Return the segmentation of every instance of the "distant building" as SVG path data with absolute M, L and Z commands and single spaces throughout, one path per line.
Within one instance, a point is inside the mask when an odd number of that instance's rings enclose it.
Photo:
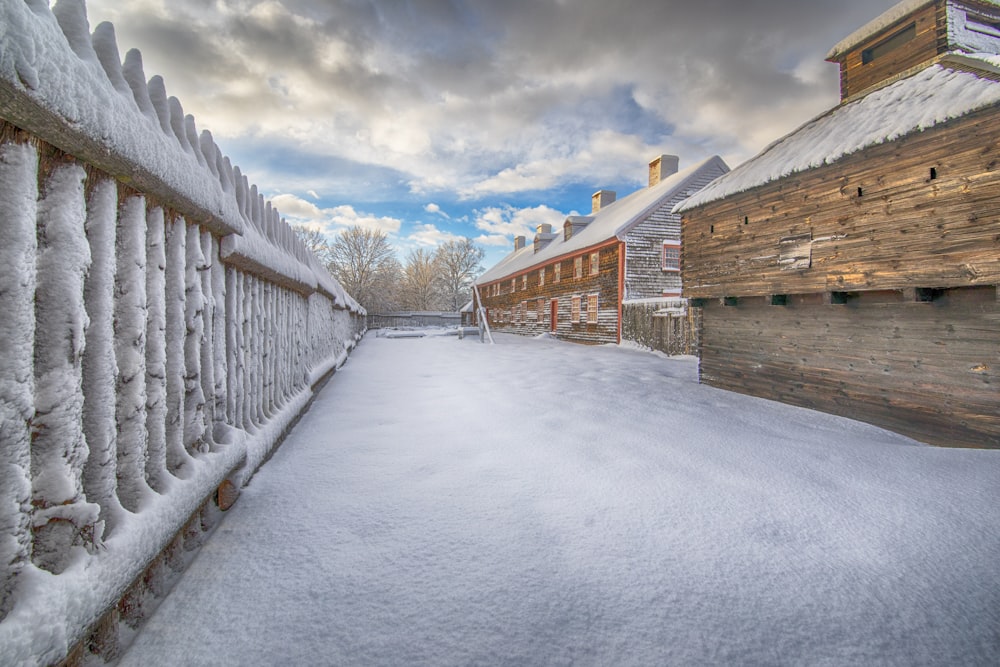
M 681 205 L 685 296 L 703 304 L 700 373 L 706 384 L 864 420 L 939 445 L 1000 447 L 1000 84 L 1000 6 L 978 0 L 911 0 L 899 4 L 837 45 L 827 57 L 841 69 L 841 104 L 779 140 Z
M 621 338 L 621 304 L 624 299 L 680 295 L 680 217 L 670 212 L 675 205 L 729 170 L 720 157 L 713 157 L 678 173 L 678 157 L 663 155 L 650 162 L 649 186 L 619 200 L 612 191 L 602 190 L 593 195 L 591 215 L 567 217 L 562 230 L 554 231 L 550 225 L 540 225 L 530 245 L 522 235 L 516 238 L 514 251 L 476 280 L 491 328 L 533 336 L 548 331 L 566 340 L 591 343 L 619 342 Z

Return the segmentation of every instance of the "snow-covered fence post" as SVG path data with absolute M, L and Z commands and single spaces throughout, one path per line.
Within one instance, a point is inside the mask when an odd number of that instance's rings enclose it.
M 85 232 L 84 169 L 76 164 L 54 164 L 44 181 L 43 192 L 38 204 L 38 249 L 35 309 L 35 411 L 31 457 L 33 520 L 33 562 L 41 568 L 58 574 L 69 565 L 73 546 L 91 546 L 101 538 L 102 527 L 98 525 L 99 507 L 86 502 L 83 496 L 82 473 L 88 451 L 83 429 L 82 361 L 87 323 L 84 301 L 84 281 L 91 259 Z
M 214 331 L 216 302 L 212 282 L 212 274 L 216 270 L 217 259 L 212 254 L 212 238 L 210 232 L 202 231 L 200 240 L 202 253 L 203 267 L 200 271 L 201 287 L 204 306 L 202 318 L 203 322 L 203 334 L 201 342 L 201 375 L 202 391 L 205 402 L 204 415 L 206 425 L 203 438 L 210 448 L 214 449 L 215 397 L 216 385 L 215 381 L 214 344 Z
M 166 422 L 166 453 L 168 470 L 176 476 L 186 477 L 182 469 L 191 461 L 184 444 L 185 357 L 184 348 L 186 334 L 185 325 L 185 266 L 186 232 L 184 219 L 178 217 L 166 222 L 166 259 L 165 282 L 166 324 L 165 339 L 166 400 L 167 415 Z
M 146 217 L 146 286 L 147 308 L 146 347 L 146 411 L 147 449 L 146 474 L 149 485 L 158 492 L 163 493 L 168 489 L 170 476 L 168 472 L 166 423 L 167 419 L 166 332 L 166 306 L 165 293 L 166 243 L 164 210 L 158 206 L 148 209 Z
M 227 368 L 227 312 L 229 303 L 227 291 L 227 269 L 220 261 L 219 242 L 210 235 L 212 264 L 211 281 L 214 307 L 213 312 L 213 353 L 214 371 L 213 376 L 215 384 L 212 394 L 214 398 L 213 413 L 215 422 L 227 422 L 228 389 Z
M 118 497 L 124 507 L 133 512 L 138 511 L 149 490 L 146 480 L 146 460 L 148 436 L 146 422 L 147 395 L 146 370 L 147 298 L 146 294 L 147 244 L 146 240 L 147 222 L 145 197 L 131 195 L 124 197 L 120 206 L 116 245 L 118 270 L 116 280 L 116 298 L 114 311 L 115 351 L 119 373 L 116 393 L 119 436 L 117 454 L 118 476 Z
M 33 413 L 34 379 L 32 367 L 35 328 L 34 305 L 35 288 L 37 175 L 38 155 L 35 147 L 27 143 L 8 141 L 4 135 L 0 144 L 0 287 L 0 379 L 0 518 L 0 623 L 11 609 L 18 575 L 30 558 L 31 536 L 30 421 Z
M 109 532 L 114 528 L 119 501 L 116 494 L 117 480 L 117 456 L 116 387 L 118 380 L 118 365 L 115 355 L 115 333 L 114 328 L 116 253 L 116 225 L 118 214 L 118 192 L 114 180 L 104 177 L 91 184 L 87 205 L 86 233 L 90 247 L 92 261 L 85 285 L 85 302 L 90 325 L 87 332 L 83 361 L 84 409 L 84 427 L 89 453 L 83 475 L 84 492 L 89 500 L 101 506 L 100 516 Z
M 204 335 L 204 299 L 201 276 L 205 263 L 201 247 L 200 233 L 197 225 L 187 224 L 186 255 L 184 278 L 184 321 L 185 327 L 184 350 L 184 447 L 189 452 L 201 452 L 207 446 L 203 438 L 205 431 L 205 398 L 201 381 L 201 351 Z

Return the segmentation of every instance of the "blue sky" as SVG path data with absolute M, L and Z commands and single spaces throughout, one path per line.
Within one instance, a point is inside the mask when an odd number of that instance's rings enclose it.
M 893 0 L 701 0 L 695 3 L 664 0 L 270 0 L 88 0 L 90 27 L 106 20 L 114 23 L 121 54 L 134 47 L 142 52 L 146 75 L 161 74 L 172 94 L 291 223 L 309 224 L 332 236 L 351 225 L 367 225 L 385 231 L 403 259 L 409 250 L 464 236 L 473 238 L 486 250 L 488 267 L 511 251 L 513 237 L 545 222 L 560 224 L 568 214 L 589 212 L 591 193 L 604 187 L 625 195 L 645 185 L 648 161 L 661 153 L 679 154 L 682 168 L 717 153 L 733 166 L 838 101 L 838 68 L 822 60 L 832 45 L 894 4 Z

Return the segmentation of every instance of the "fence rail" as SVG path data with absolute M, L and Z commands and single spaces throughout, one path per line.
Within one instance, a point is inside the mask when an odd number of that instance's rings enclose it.
M 74 652 L 93 650 L 106 659 L 115 657 L 118 623 L 137 623 L 149 598 L 162 593 L 162 573 L 178 566 L 180 551 L 197 543 L 219 504 L 226 507 L 311 398 L 316 383 L 344 360 L 365 329 L 365 312 L 326 272 L 252 185 L 167 94 L 159 76 L 146 82 L 138 52 L 130 51 L 122 65 L 110 24 L 102 24 L 91 34 L 82 0 L 61 0 L 50 10 L 47 2 L 4 2 L 0 8 L 4 56 L 0 61 L 0 348 L 0 653 L 5 664 L 55 664 Z

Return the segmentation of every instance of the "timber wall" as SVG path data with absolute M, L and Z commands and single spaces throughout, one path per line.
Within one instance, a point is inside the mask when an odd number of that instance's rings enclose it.
M 953 289 L 930 303 L 893 302 L 875 298 L 833 305 L 792 300 L 789 306 L 770 306 L 764 298 L 739 299 L 734 307 L 711 300 L 703 309 L 701 380 L 707 384 L 869 422 L 933 444 L 945 446 L 1000 447 L 1000 375 L 997 365 L 1000 342 L 1000 305 L 992 288 Z
M 997 311 L 1000 253 L 1000 110 L 991 109 L 863 151 L 830 164 L 686 212 L 682 225 L 685 295 L 703 301 L 702 380 L 720 387 L 835 412 L 905 432 L 923 441 L 944 445 L 999 446 L 1000 322 Z
M 108 661 L 117 655 L 120 623 L 135 627 L 165 588 L 169 573 L 183 567 L 184 553 L 199 543 L 219 509 L 225 509 L 311 399 L 315 386 L 342 362 L 364 332 L 364 313 L 305 249 L 275 211 L 183 111 L 157 76 L 146 82 L 138 52 L 130 51 L 123 69 L 109 23 L 90 33 L 83 3 L 63 1 L 50 10 L 47 2 L 3 2 L 0 22 L 5 28 L 0 80 L 0 455 L 0 663 L 15 664 L 86 662 L 91 652 Z

